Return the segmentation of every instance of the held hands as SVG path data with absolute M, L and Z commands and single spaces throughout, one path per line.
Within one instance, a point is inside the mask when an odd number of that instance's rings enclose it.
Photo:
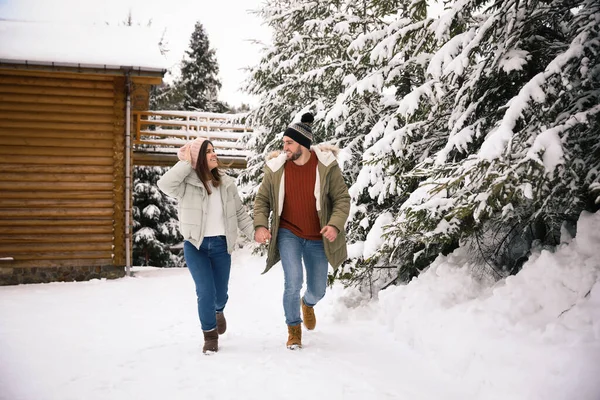
M 254 240 L 258 243 L 264 244 L 268 244 L 268 243 L 271 238 L 271 234 L 269 230 L 264 227 L 260 227 L 255 230 Z M 336 227 L 330 225 L 326 225 L 320 232 L 325 238 L 331 242 L 335 241 L 339 232 Z
M 268 243 L 271 238 L 271 234 L 269 230 L 264 227 L 260 227 L 255 230 L 254 240 L 258 243 L 265 244 L 269 244 Z
M 332 242 L 336 239 L 339 232 L 336 227 L 330 225 L 326 225 L 320 232 L 323 236 L 324 237 L 331 242 Z

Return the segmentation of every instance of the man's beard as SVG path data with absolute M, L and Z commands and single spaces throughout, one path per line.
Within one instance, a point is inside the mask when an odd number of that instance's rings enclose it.
M 291 154 L 289 158 L 292 161 L 294 161 L 300 158 L 302 154 L 302 152 L 301 148 L 298 148 L 297 152 Z

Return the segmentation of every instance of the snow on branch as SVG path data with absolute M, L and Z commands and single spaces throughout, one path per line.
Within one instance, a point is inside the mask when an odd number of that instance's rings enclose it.
M 490 133 L 482 145 L 479 154 L 480 159 L 490 161 L 501 157 L 507 145 L 514 135 L 513 129 L 519 119 L 524 117 L 525 110 L 529 107 L 529 102 L 542 103 L 546 101 L 546 95 L 542 88 L 547 82 L 550 76 L 560 74 L 571 60 L 582 57 L 584 53 L 584 44 L 589 33 L 585 31 L 579 34 L 571 43 L 568 49 L 554 58 L 549 64 L 544 71 L 537 74 L 528 82 L 523 87 L 515 97 L 509 101 L 509 106 L 502 120 L 497 128 Z

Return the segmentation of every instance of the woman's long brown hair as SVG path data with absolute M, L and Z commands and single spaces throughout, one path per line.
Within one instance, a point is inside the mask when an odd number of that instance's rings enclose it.
M 205 140 L 202 144 L 200 148 L 196 164 L 195 170 L 199 178 L 202 182 L 209 195 L 212 193 L 209 186 L 209 182 L 212 182 L 212 184 L 215 188 L 219 186 L 221 182 L 221 178 L 222 172 L 218 169 L 223 166 L 219 160 L 218 162 L 218 166 L 211 171 L 208 168 L 206 153 L 209 144 L 214 146 L 211 141 Z

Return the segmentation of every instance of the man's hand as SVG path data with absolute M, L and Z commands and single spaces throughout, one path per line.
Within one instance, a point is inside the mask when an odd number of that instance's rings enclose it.
M 257 228 L 255 232 L 254 238 L 257 243 L 261 243 L 268 244 L 268 242 L 271 238 L 271 234 L 269 230 L 264 227 L 260 226 L 262 227 Z
M 331 242 L 332 242 L 336 239 L 339 232 L 337 228 L 333 226 L 329 225 L 326 225 L 320 232 L 325 238 Z

